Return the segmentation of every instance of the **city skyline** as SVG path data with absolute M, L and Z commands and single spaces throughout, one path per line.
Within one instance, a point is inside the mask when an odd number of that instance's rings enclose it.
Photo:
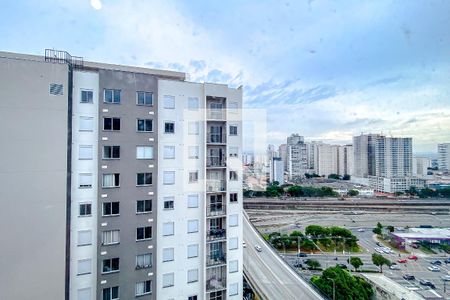
M 300 131 L 308 139 L 318 139 L 333 143 L 345 143 L 361 132 L 382 132 L 388 135 L 413 137 L 415 152 L 435 152 L 436 144 L 447 142 L 450 125 L 450 105 L 449 64 L 446 57 L 450 41 L 445 29 L 450 27 L 450 21 L 446 16 L 450 3 L 441 1 L 390 2 L 386 1 L 350 3 L 346 2 L 310 1 L 260 4 L 253 0 L 245 3 L 216 3 L 200 2 L 192 3 L 157 1 L 148 2 L 132 1 L 63 1 L 46 1 L 48 2 L 22 1 L 9 2 L 1 12 L 2 50 L 38 54 L 45 48 L 67 49 L 72 54 L 82 56 L 89 60 L 175 70 L 189 73 L 191 81 L 228 82 L 232 86 L 244 85 L 244 107 L 267 109 L 267 138 L 270 143 L 279 144 L 292 132 Z M 24 34 L 18 36 L 9 29 L 11 25 Z M 418 14 L 422 22 L 415 22 Z M 116 22 L 126 17 L 127 22 Z

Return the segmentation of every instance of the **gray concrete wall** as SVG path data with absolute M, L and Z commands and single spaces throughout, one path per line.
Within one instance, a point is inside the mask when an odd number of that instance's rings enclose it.
M 98 226 L 99 234 L 98 265 L 98 275 L 97 298 L 101 299 L 102 289 L 107 287 L 120 286 L 120 299 L 133 299 L 135 295 L 135 283 L 141 281 L 152 280 L 152 296 L 146 296 L 145 299 L 156 299 L 156 212 L 157 160 L 136 160 L 136 145 L 154 145 L 154 158 L 157 158 L 157 121 L 156 117 L 157 107 L 157 84 L 156 77 L 151 75 L 100 69 L 99 74 L 100 85 L 99 92 L 99 194 Z M 101 246 L 101 231 L 113 229 L 120 229 L 120 245 Z M 102 259 L 120 257 L 120 272 L 116 273 L 101 275 Z M 102 217 L 101 205 L 106 201 L 120 201 L 120 216 L 112 217 Z M 102 151 L 103 145 L 120 145 L 121 156 L 119 160 L 102 160 Z M 153 268 L 135 270 L 136 254 L 153 253 Z M 103 173 L 120 173 L 120 188 L 102 188 L 102 177 Z M 103 131 L 103 117 L 121 117 L 121 132 L 111 132 Z M 153 92 L 153 107 L 136 105 L 136 91 L 144 91 Z M 116 104 L 103 103 L 105 89 L 121 89 L 121 104 Z M 136 227 L 153 226 L 153 240 L 136 242 Z M 153 172 L 153 185 L 146 187 L 136 187 L 136 176 L 138 172 Z M 142 133 L 136 132 L 136 122 L 137 118 L 148 119 L 153 119 L 153 133 Z M 136 200 L 145 200 L 153 199 L 152 213 L 136 215 Z M 101 255 L 104 250 L 107 254 Z M 107 166 L 106 170 L 101 166 Z M 154 195 L 149 195 L 152 191 Z M 106 283 L 101 283 L 106 279 Z
M 0 205 L 0 299 L 17 300 L 35 300 L 64 299 L 65 271 L 66 203 L 67 149 L 68 69 L 67 65 L 4 58 L 0 57 Z M 49 83 L 58 83 L 64 85 L 63 95 L 49 95 Z

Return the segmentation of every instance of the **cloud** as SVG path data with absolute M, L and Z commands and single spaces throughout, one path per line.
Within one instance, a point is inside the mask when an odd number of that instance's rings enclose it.
M 102 9 L 102 4 L 101 0 L 90 0 L 90 4 L 92 7 L 93 8 L 96 10 L 98 10 Z

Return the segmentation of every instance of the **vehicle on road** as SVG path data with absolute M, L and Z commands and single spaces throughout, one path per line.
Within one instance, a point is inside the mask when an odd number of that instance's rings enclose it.
M 297 257 L 307 257 L 307 254 L 305 253 L 299 253 L 298 252 Z
M 294 267 L 299 268 L 303 268 L 303 265 L 299 262 L 295 262 L 293 265 Z
M 439 260 L 433 260 L 435 261 L 431 261 L 430 263 L 435 266 L 439 266 L 443 263 Z
M 259 252 L 263 251 L 262 250 L 262 249 L 259 245 L 255 245 L 255 249 Z
M 243 248 L 246 248 L 246 243 L 247 242 L 243 241 Z
M 429 270 L 433 272 L 440 272 L 440 268 L 436 266 L 432 266 L 428 267 L 428 271 Z
M 356 231 L 361 232 L 365 232 L 365 229 L 361 228 L 360 228 Z
M 412 246 L 411 247 L 415 249 L 418 249 L 419 247 L 419 245 L 414 243 L 410 245 Z
M 411 255 L 407 257 L 409 258 L 408 259 L 412 260 L 416 260 L 419 258 L 415 255 Z
M 450 275 L 445 275 L 440 278 L 444 281 L 450 281 Z
M 383 245 L 379 242 L 376 242 L 376 245 L 381 247 Z
M 430 281 L 428 280 L 423 279 L 419 280 L 419 283 L 422 285 L 427 286 L 433 289 L 435 289 L 435 285 Z
M 389 269 L 394 270 L 400 270 L 401 269 L 399 265 L 395 264 L 391 264 L 391 266 L 389 266 Z
M 347 266 L 344 264 L 337 264 L 336 266 L 342 269 L 347 269 Z
M 399 263 L 407 263 L 407 259 L 400 259 L 396 261 Z
M 447 258 L 446 258 L 444 262 L 447 264 L 449 264 L 450 262 L 450 257 L 449 257 Z
M 409 274 L 404 274 L 403 277 L 405 280 L 415 280 L 415 277 L 413 275 Z

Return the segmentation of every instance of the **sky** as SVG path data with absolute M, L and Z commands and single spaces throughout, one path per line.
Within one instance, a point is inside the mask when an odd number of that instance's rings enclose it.
M 191 81 L 226 83 L 233 87 L 244 86 L 244 108 L 266 110 L 260 115 L 267 123 L 265 127 L 267 142 L 277 145 L 285 142 L 288 135 L 298 133 L 308 140 L 320 140 L 341 144 L 351 142 L 352 136 L 362 133 L 383 133 L 387 135 L 413 137 L 414 152 L 436 152 L 437 143 L 450 141 L 450 1 L 443 0 L 375 1 L 323 1 L 319 0 L 271 1 L 251 0 L 247 1 L 117 0 L 17 0 L 4 2 L 0 11 L 0 50 L 43 55 L 45 47 L 63 50 L 87 60 L 167 69 L 187 72 Z

